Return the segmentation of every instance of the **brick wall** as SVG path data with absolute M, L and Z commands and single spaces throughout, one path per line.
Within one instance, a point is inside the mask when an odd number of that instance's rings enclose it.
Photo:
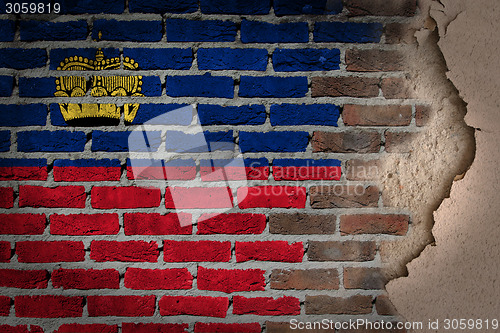
M 405 52 L 413 40 L 407 36 L 407 23 L 417 10 L 415 1 L 289 1 L 279 0 L 239 1 L 199 0 L 165 1 L 151 0 L 89 0 L 63 4 L 61 16 L 1 15 L 0 84 L 0 248 L 0 332 L 286 332 L 289 319 L 342 321 L 351 318 L 391 321 L 397 317 L 383 290 L 386 281 L 378 248 L 381 242 L 395 240 L 411 232 L 411 213 L 384 206 L 376 175 L 383 156 L 412 149 L 406 142 L 426 123 L 429 108 L 412 97 Z M 209 149 L 182 153 L 172 165 L 167 182 L 147 181 L 159 177 L 154 170 L 144 180 L 134 174 L 131 138 L 138 126 L 144 124 L 150 150 L 178 152 L 196 136 L 185 128 L 200 123 Z M 104 77 L 140 77 L 141 83 L 136 96 L 106 95 L 96 88 Z M 116 118 L 95 117 L 76 121 L 64 117 L 64 105 L 97 105 L 109 105 Z M 70 61 L 89 64 L 101 49 L 108 69 L 93 71 L 80 66 L 69 72 L 60 69 Z M 228 169 L 223 177 L 212 169 L 235 155 L 235 144 L 243 154 L 243 168 Z M 195 112 L 152 124 L 151 119 L 193 104 Z M 81 92 L 61 93 L 64 77 L 80 82 Z M 140 104 L 133 119 L 123 115 L 126 103 Z

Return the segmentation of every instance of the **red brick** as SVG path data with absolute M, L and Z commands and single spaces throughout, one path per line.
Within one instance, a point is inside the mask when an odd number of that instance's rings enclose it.
M 118 271 L 114 269 L 106 269 L 102 270 L 90 269 L 87 270 L 83 269 L 59 269 L 52 272 L 52 284 L 54 288 L 73 289 L 80 289 L 84 290 L 93 289 L 118 289 L 120 276 Z
M 229 305 L 229 299 L 226 297 L 191 296 L 164 296 L 159 300 L 160 315 L 165 316 L 188 315 L 214 317 L 225 318 L 226 316 Z
M 195 324 L 194 331 L 196 333 L 232 333 L 236 332 L 243 333 L 261 333 L 261 327 L 259 323 L 205 323 L 199 322 Z
M 313 133 L 312 144 L 313 152 L 340 153 L 377 153 L 380 151 L 381 143 L 381 136 L 378 132 L 364 131 L 336 132 L 319 132 L 317 131 Z
M 405 70 L 408 66 L 407 62 L 403 54 L 399 51 L 391 50 L 369 49 L 359 50 L 361 49 L 352 49 L 346 51 L 346 63 L 348 71 L 361 72 L 400 71 Z
M 430 120 L 431 114 L 431 107 L 423 105 L 417 105 L 416 108 L 415 119 L 416 117 L 416 126 L 420 127 L 428 125 Z
M 42 333 L 44 332 L 42 328 L 38 326 L 34 325 L 29 325 L 29 329 L 27 325 L 19 325 L 15 326 L 5 325 L 0 325 L 0 332 L 5 333 Z
M 305 304 L 305 313 L 309 315 L 339 314 L 357 315 L 368 314 L 372 313 L 372 296 L 355 295 L 347 298 L 337 297 L 333 297 L 324 295 L 312 296 L 306 295 Z
M 285 186 L 256 186 L 254 187 L 241 187 L 237 189 L 238 204 L 241 209 L 254 208 L 305 208 L 306 198 L 306 191 L 305 187 Z
M 43 234 L 46 224 L 46 218 L 44 214 L 0 214 L 0 234 L 28 235 L 38 235 Z
M 228 214 L 221 214 L 214 213 L 210 214 L 204 214 L 199 218 L 197 226 L 197 234 L 205 235 L 208 234 L 261 234 L 264 230 L 266 226 L 266 216 L 263 214 L 244 214 L 240 213 Z
M 261 291 L 265 290 L 265 270 L 255 269 L 240 270 L 236 269 L 231 270 L 225 269 L 209 269 L 202 267 L 198 267 L 197 282 L 198 289 L 203 290 L 221 291 L 226 293 L 230 293 L 240 291 Z
M 63 181 L 68 182 L 87 182 L 94 181 L 92 182 L 105 181 L 119 181 L 121 176 L 121 169 L 118 167 L 84 167 L 66 166 L 64 167 L 57 167 L 53 168 L 53 172 L 54 180 L 57 182 Z
M 407 126 L 410 124 L 412 115 L 412 110 L 410 105 L 345 105 L 342 117 L 346 126 Z
M 376 310 L 379 315 L 393 316 L 397 316 L 399 314 L 398 313 L 395 307 L 392 303 L 387 295 L 381 295 L 376 298 L 375 302 L 375 306 Z
M 157 213 L 124 213 L 124 229 L 125 235 L 188 235 L 192 234 L 192 215 L 187 213 L 168 213 L 164 215 Z
M 349 12 L 349 16 L 359 16 L 363 15 L 376 16 L 413 16 L 416 11 L 416 0 L 398 0 L 394 1 L 378 0 L 350 0 L 345 2 L 345 5 Z
M 378 179 L 381 172 L 380 160 L 367 160 L 353 159 L 346 162 L 346 179 L 349 180 L 365 181 L 374 180 Z
M 356 208 L 377 207 L 379 199 L 379 190 L 376 186 L 350 185 L 333 185 L 331 186 L 312 186 L 310 189 L 310 203 L 311 207 L 316 209 L 333 208 Z
M 248 298 L 241 296 L 233 296 L 233 314 L 241 315 L 248 314 L 267 316 L 292 315 L 300 315 L 300 302 L 298 298 L 285 296 L 275 299 L 271 297 L 264 297 Z
M 16 317 L 45 318 L 79 317 L 82 317 L 84 302 L 84 297 L 76 296 L 72 297 L 66 296 L 43 295 L 39 296 L 15 296 L 15 309 Z
M 61 262 L 75 262 L 84 261 L 84 257 L 85 255 L 83 242 L 79 241 L 22 241 L 16 243 L 16 252 L 18 256 L 18 261 L 28 263 L 38 263 Z
M 159 207 L 161 199 L 161 194 L 160 189 L 156 188 L 131 187 L 93 187 L 91 191 L 91 204 L 93 208 L 102 209 L 110 209 L 117 208 L 121 209 L 132 208 L 146 208 Z
M 287 289 L 304 290 L 308 289 L 317 290 L 334 290 L 339 289 L 339 280 L 338 271 L 335 269 L 319 269 L 297 270 L 275 269 L 272 272 L 270 279 L 270 284 L 272 289 L 289 290 Z
M 10 262 L 11 255 L 12 253 L 11 246 L 10 242 L 4 241 L 0 241 L 0 262 Z
M 374 260 L 377 249 L 375 242 L 367 241 L 362 242 L 358 241 L 309 241 L 308 256 L 309 261 L 354 261 L 358 262 Z
M 54 333 L 87 333 L 91 332 L 100 333 L 118 333 L 118 325 L 94 324 L 62 324 L 57 331 L 54 331 Z
M 380 234 L 403 235 L 407 234 L 409 223 L 409 216 L 405 215 L 375 214 L 360 214 L 358 215 L 345 215 L 340 217 L 340 230 L 342 235 L 353 234 Z
M 343 96 L 363 98 L 364 97 L 377 97 L 379 94 L 379 86 L 378 86 L 380 79 L 376 78 L 345 77 L 344 77 L 314 77 L 311 79 L 312 83 L 312 97 L 320 97 L 324 96 L 339 97 Z
M 37 207 L 60 208 L 85 208 L 86 195 L 84 186 L 61 186 L 53 188 L 48 188 L 40 186 L 30 186 L 27 185 L 19 187 L 19 207 Z
M 133 262 L 157 262 L 158 257 L 159 255 L 157 243 L 153 241 L 149 242 L 143 241 L 126 241 L 122 242 L 112 241 L 92 241 L 90 248 L 90 259 L 100 262 L 110 261 Z
M 301 262 L 304 254 L 303 242 L 298 242 L 290 244 L 286 241 L 257 241 L 255 242 L 236 242 L 235 246 L 236 262 L 242 262 L 251 260 L 266 261 L 293 262 Z
M 334 234 L 336 225 L 336 216 L 331 214 L 327 215 L 317 215 L 298 213 L 291 214 L 283 213 L 277 213 L 269 215 L 269 232 L 272 234 L 291 234 L 295 235 L 314 234 Z
M 415 36 L 416 28 L 415 28 L 408 24 L 394 23 L 387 23 L 384 28 L 385 42 L 389 44 L 414 44 L 418 41 Z
M 384 78 L 381 82 L 381 87 L 383 95 L 386 99 L 409 99 L 414 98 L 414 94 L 413 90 L 410 86 L 411 84 L 409 79 L 403 78 Z
M 0 208 L 13 208 L 14 196 L 13 188 L 9 187 L 0 187 Z
M 181 289 L 191 289 L 192 287 L 193 278 L 189 271 L 185 268 L 159 269 L 151 269 L 127 268 L 125 275 L 124 282 L 126 288 L 142 290 L 151 290 L 162 289 L 166 290 Z
M 0 181 L 19 180 L 17 181 L 34 180 L 47 180 L 48 175 L 46 166 L 42 166 L 38 167 L 37 166 L 29 167 L 19 167 L 14 166 L 10 167 L 0 167 Z
M 10 297 L 4 296 L 0 296 L 0 316 L 9 316 L 12 299 Z M 2 332 L 1 327 L 0 328 L 0 332 Z
M 226 187 L 206 187 L 208 188 L 198 187 L 187 188 L 183 187 L 167 187 L 165 195 L 165 204 L 167 209 L 187 209 L 224 208 L 233 208 L 232 195 L 230 188 Z
M 386 152 L 391 153 L 407 153 L 412 151 L 415 147 L 415 143 L 417 142 L 419 133 L 411 132 L 385 132 L 385 148 Z
M 149 296 L 87 296 L 87 305 L 89 317 L 108 316 L 138 317 L 153 316 L 156 307 L 155 304 L 155 298 L 154 294 Z
M 188 332 L 189 324 L 171 324 L 149 323 L 122 323 L 122 333 L 183 333 Z
M 164 240 L 164 262 L 228 262 L 231 257 L 231 242 L 227 241 L 223 242 L 211 241 L 182 241 Z
M 376 289 L 383 289 L 387 281 L 379 268 L 355 267 L 345 267 L 344 270 L 344 287 L 347 289 L 363 289 L 367 290 Z
M 50 233 L 56 235 L 98 235 L 117 234 L 119 230 L 119 225 L 118 214 L 114 213 L 115 214 L 72 214 L 66 215 L 52 214 L 50 217 Z
M 0 287 L 5 287 L 27 289 L 40 289 L 47 288 L 49 276 L 48 272 L 45 270 L 28 270 L 6 269 L 0 269 Z

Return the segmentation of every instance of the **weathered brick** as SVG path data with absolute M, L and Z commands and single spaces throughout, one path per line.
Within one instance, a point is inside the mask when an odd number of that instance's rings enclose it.
M 189 70 L 191 66 L 193 58 L 192 52 L 190 48 L 170 48 L 164 49 L 142 48 L 124 48 L 123 53 L 125 59 L 130 58 L 134 60 L 138 65 L 138 69 L 144 70 L 167 69 Z M 143 108 L 141 105 L 141 113 Z
M 242 97 L 289 98 L 297 98 L 306 96 L 308 89 L 307 77 L 302 76 L 286 77 L 274 77 L 268 76 L 262 77 L 242 76 L 240 77 L 239 96 Z
M 134 125 L 144 124 L 146 123 L 150 125 L 190 125 L 193 116 L 190 107 L 183 109 L 187 104 L 173 104 L 140 104 L 140 110 L 134 119 L 131 124 Z
M 157 243 L 153 241 L 149 242 L 143 241 L 125 241 L 121 242 L 115 241 L 99 241 L 95 240 L 91 242 L 90 249 L 90 259 L 99 262 L 115 261 L 126 262 L 157 262 L 158 257 L 159 255 Z
M 147 0 L 130 0 L 129 5 L 129 11 L 132 13 L 138 12 L 143 13 L 154 13 L 158 14 L 173 13 L 189 13 L 197 11 L 198 7 L 198 1 L 194 0 L 167 1 Z
M 133 323 L 123 322 L 122 327 L 121 333 L 149 333 L 156 332 L 161 333 L 159 332 L 178 333 L 184 333 L 188 330 L 189 324 L 170 324 L 172 323 L 167 324 L 147 323 Z
M 375 302 L 375 306 L 376 310 L 379 315 L 392 316 L 397 316 L 398 312 L 394 305 L 392 303 L 387 295 L 381 295 L 376 298 Z
M 253 187 L 240 187 L 237 191 L 238 205 L 241 209 L 254 208 L 304 208 L 306 199 L 306 190 L 304 187 L 284 186 L 255 186 Z
M 63 22 L 37 21 L 33 19 L 28 21 L 21 21 L 20 26 L 20 41 L 36 41 L 40 40 L 55 41 L 85 40 L 87 36 L 87 22 L 83 20 Z
M 270 121 L 272 126 L 303 125 L 337 126 L 337 122 L 340 114 L 340 107 L 333 104 L 314 104 L 310 105 L 300 104 L 278 104 L 270 106 Z
M 273 2 L 274 12 L 277 16 L 288 15 L 315 14 L 329 14 L 331 15 L 341 13 L 343 8 L 341 0 L 334 0 L 330 1 L 324 0 L 274 0 Z
M 378 16 L 413 16 L 416 11 L 416 0 L 402 0 L 389 2 L 382 0 L 348 0 L 345 4 L 350 16 L 359 16 L 363 15 Z
M 19 90 L 19 97 L 53 97 L 56 91 L 56 78 L 48 77 L 28 77 L 30 78 L 23 77 L 18 78 Z
M 388 234 L 401 236 L 407 234 L 409 223 L 409 216 L 405 215 L 377 214 L 360 214 L 358 215 L 342 215 L 340 221 L 340 230 L 342 235 L 353 234 Z
M 242 315 L 249 314 L 265 316 L 294 315 L 300 315 L 300 302 L 298 298 L 286 296 L 275 299 L 271 297 L 261 297 L 249 298 L 241 296 L 233 296 L 233 314 Z
M 335 234 L 336 219 L 335 215 L 316 215 L 300 213 L 289 214 L 285 213 L 277 213 L 269 215 L 269 232 L 273 234 L 292 234 L 296 235 L 311 234 Z
M 413 132 L 385 132 L 385 150 L 389 153 L 407 153 L 412 151 L 415 147 L 416 140 L 418 137 L 419 133 Z
M 142 290 L 155 290 L 160 289 L 164 290 L 179 289 L 191 289 L 192 285 L 193 277 L 186 268 L 160 269 L 151 269 L 127 268 L 124 279 L 124 284 L 126 288 Z
M 153 316 L 156 307 L 155 304 L 155 295 L 149 296 L 87 296 L 87 305 L 89 317 L 107 316 L 136 317 Z
M 383 78 L 381 82 L 381 87 L 383 95 L 387 99 L 409 99 L 414 98 L 414 93 L 412 88 L 408 79 L 404 78 Z
M 246 333 L 261 333 L 261 327 L 259 323 L 210 323 L 196 322 L 194 328 L 194 333 L 207 333 L 218 332 L 231 333 L 235 332 Z
M 239 242 L 237 241 L 235 245 L 235 254 L 237 262 L 243 262 L 252 260 L 261 261 L 295 262 L 302 262 L 304 253 L 303 242 L 298 242 L 289 244 L 287 241 L 267 241 L 245 242 Z
M 79 159 L 77 160 L 55 160 L 54 163 L 53 173 L 55 181 L 66 181 L 70 182 L 85 181 L 118 181 L 121 176 L 121 162 L 117 159 L 112 160 L 108 159 L 93 160 L 91 159 Z
M 135 235 L 188 235 L 192 234 L 192 219 L 191 214 L 179 212 L 181 213 L 168 213 L 164 215 L 157 213 L 125 213 L 123 218 L 124 222 L 124 232 L 126 236 Z
M 118 214 L 114 213 L 112 214 L 72 214 L 66 215 L 52 214 L 50 217 L 50 233 L 54 235 L 78 235 L 82 236 L 87 235 L 106 235 L 117 234 L 119 230 L 119 225 Z
M 197 285 L 199 290 L 206 290 L 221 291 L 226 293 L 230 293 L 240 291 L 261 291 L 265 290 L 265 283 L 264 270 L 256 269 L 238 270 L 216 269 L 209 269 L 198 266 Z
M 0 31 L 2 31 L 2 35 L 0 37 L 0 42 L 9 42 L 14 40 L 15 33 L 16 29 L 15 22 L 14 20 L 0 20 Z
M 376 43 L 380 42 L 383 27 L 381 23 L 368 23 L 346 22 L 315 22 L 314 29 L 314 42 L 327 42 L 350 43 Z
M 245 214 L 239 213 L 229 214 L 209 213 L 207 214 L 203 214 L 198 221 L 197 226 L 197 234 L 203 235 L 210 234 L 259 234 L 263 232 L 266 226 L 266 216 L 263 214 Z
M 379 87 L 378 85 L 380 80 L 377 78 L 356 77 L 345 76 L 341 77 L 312 77 L 312 97 L 322 97 L 324 96 L 339 97 L 343 96 L 363 98 L 368 97 L 377 97 L 379 94 Z
M 192 153 L 196 153 L 220 151 L 234 151 L 234 141 L 233 130 L 218 132 L 203 132 L 194 134 L 190 134 L 180 131 L 167 131 L 166 136 L 166 151 L 172 152 L 185 153 L 187 152 Z
M 157 151 L 161 143 L 161 131 L 139 131 L 129 132 L 131 131 L 119 132 L 92 131 L 92 143 L 91 150 L 94 151 L 121 152 L 138 152 Z M 146 135 L 147 140 L 144 139 Z
M 297 270 L 273 269 L 270 279 L 270 285 L 272 289 L 289 290 L 287 289 L 304 290 L 308 289 L 317 290 L 334 290 L 339 289 L 339 280 L 338 271 L 335 269 L 319 269 Z
M 157 207 L 160 205 L 161 197 L 160 189 L 156 188 L 128 187 L 115 187 L 111 186 L 105 187 L 100 187 L 94 186 L 91 191 L 91 203 L 93 208 L 102 209 L 111 209 L 116 208 L 120 209 L 133 208 L 146 208 Z
M 381 144 L 381 139 L 380 134 L 376 132 L 366 131 L 334 132 L 323 132 L 315 131 L 312 138 L 312 144 L 313 152 L 323 152 L 346 153 L 375 153 L 379 152 Z
M 16 317 L 45 318 L 81 317 L 82 317 L 84 302 L 84 297 L 78 296 L 71 297 L 63 296 L 41 295 L 39 296 L 16 296 L 14 304 L 15 305 Z
M 0 241 L 0 262 L 4 263 L 5 262 L 10 262 L 10 259 L 12 255 L 11 245 L 10 242 L 6 241 Z
M 160 20 L 148 21 L 123 21 L 99 19 L 93 22 L 93 28 L 92 39 L 99 40 L 125 41 L 140 42 L 157 42 L 161 40 L 163 35 L 162 32 L 162 23 Z
M 353 159 L 346 162 L 346 179 L 351 180 L 361 181 L 376 180 L 380 176 L 381 170 L 380 160 L 367 160 Z
M 78 131 L 74 132 L 64 131 L 23 131 L 17 133 L 18 151 L 23 152 L 82 152 L 86 143 L 86 136 L 84 132 Z
M 196 187 L 189 188 L 183 187 L 167 187 L 165 195 L 165 207 L 171 209 L 184 209 L 188 208 L 193 209 L 218 208 L 233 208 L 231 188 L 226 187 L 206 187 L 208 188 Z
M 12 187 L 0 187 L 0 208 L 11 208 L 13 207 L 14 199 L 14 192 Z
M 33 325 L 22 325 L 13 326 L 7 325 L 0 325 L 0 331 L 7 333 L 44 333 L 43 329 L 39 326 Z
M 243 20 L 241 24 L 241 41 L 244 43 L 305 43 L 309 41 L 308 30 L 308 23 L 304 22 L 275 24 L 264 22 Z
M 85 208 L 86 195 L 84 186 L 61 186 L 53 188 L 47 188 L 40 186 L 33 186 L 25 185 L 19 187 L 19 207 L 38 207 L 61 208 Z
M 11 132 L 9 131 L 0 131 L 0 152 L 6 152 L 10 150 L 11 140 Z
M 46 224 L 46 219 L 45 214 L 0 214 L 0 234 L 21 235 L 40 235 L 44 232 Z
M 254 1 L 240 0 L 236 0 L 228 2 L 223 0 L 202 0 L 200 2 L 201 12 L 205 14 L 229 14 L 250 15 L 254 15 L 269 14 L 271 4 L 270 0 L 258 0 Z
M 351 49 L 346 51 L 346 63 L 348 71 L 361 72 L 395 71 L 403 71 L 407 65 L 404 55 L 400 51 L 392 50 L 366 49 L 362 50 L 356 49 Z
M 18 256 L 18 262 L 29 263 L 40 263 L 63 262 L 77 262 L 84 261 L 85 254 L 83 242 L 79 241 L 22 241 L 16 243 L 16 253 Z
M 345 267 L 344 270 L 344 287 L 347 289 L 363 289 L 367 290 L 374 289 L 383 289 L 387 280 L 383 275 L 380 268 L 354 267 Z
M 87 270 L 83 269 L 59 269 L 52 272 L 52 284 L 54 288 L 73 289 L 87 290 L 92 289 L 118 289 L 120 277 L 118 271 L 114 269 L 105 269 L 101 270 L 91 269 Z
M 305 151 L 309 140 L 307 132 L 299 131 L 278 131 L 274 132 L 266 132 L 262 133 L 258 132 L 239 132 L 239 144 L 240 148 L 243 153 L 250 152 L 296 152 Z
M 386 43 L 391 44 L 414 44 L 418 41 L 414 35 L 417 29 L 408 24 L 396 23 L 389 23 L 385 25 L 384 30 L 385 39 Z
M 309 245 L 307 254 L 310 261 L 354 261 L 358 262 L 374 260 L 377 249 L 375 242 L 369 241 L 309 241 Z
M 200 48 L 197 52 L 197 58 L 198 68 L 202 70 L 244 70 L 265 71 L 267 67 L 267 63 L 268 51 L 264 49 L 244 49 L 222 48 Z
M 284 180 L 340 180 L 341 174 L 341 161 L 334 159 L 273 159 L 273 176 L 276 181 Z
M 200 160 L 200 172 L 201 180 L 209 182 L 216 181 L 247 180 L 267 180 L 269 177 L 270 169 L 268 160 L 265 158 L 247 158 L 243 159 L 239 158 L 227 159 L 204 159 Z
M 10 297 L 6 296 L 0 296 L 0 316 L 9 316 L 12 300 Z M 1 324 L 0 326 L 0 331 L 6 331 L 4 328 L 3 329 Z
M 28 270 L 6 269 L 0 269 L 0 286 L 3 287 L 13 288 L 28 289 L 42 289 L 47 288 L 49 276 L 48 272 L 45 270 Z
M 214 317 L 225 318 L 229 304 L 229 300 L 227 297 L 189 296 L 164 296 L 159 300 L 160 315 L 165 316 L 188 315 Z
M 412 116 L 412 110 L 410 105 L 345 105 L 342 115 L 345 126 L 407 126 L 410 124 Z
M 197 108 L 198 115 L 201 125 L 259 125 L 264 123 L 266 119 L 266 115 L 265 106 L 257 104 L 238 106 L 225 106 L 215 105 L 199 104 Z
M 227 241 L 222 242 L 214 241 L 182 241 L 164 240 L 164 262 L 228 262 L 231 257 L 231 242 Z
M 355 315 L 370 314 L 372 311 L 372 296 L 367 296 L 357 295 L 346 298 L 328 296 L 324 295 L 312 296 L 306 295 L 305 304 L 305 313 L 311 315 L 336 314 L 342 314 Z
M 33 126 L 37 125 L 44 126 L 46 125 L 47 111 L 47 107 L 42 104 L 26 104 L 22 105 L 8 104 L 0 105 L 0 126 L 16 127 L 19 126 Z
M 209 72 L 204 75 L 174 76 L 168 76 L 166 80 L 166 89 L 167 95 L 174 97 L 186 97 L 190 96 L 203 97 L 234 98 L 234 81 L 231 77 L 221 76 L 212 76 Z
M 45 49 L 29 48 L 30 49 L 10 48 L 2 48 L 0 51 L 0 68 L 10 68 L 19 70 L 37 68 L 46 66 L 47 61 L 47 54 Z
M 90 332 L 107 333 L 118 333 L 118 325 L 94 324 L 63 324 L 53 333 L 86 333 Z
M 11 76 L 2 75 L 1 77 L 0 75 L 0 97 L 10 97 L 12 94 L 14 83 L 14 78 L 15 77 Z
M 310 189 L 310 203 L 311 207 L 316 209 L 329 208 L 358 208 L 377 207 L 379 198 L 379 189 L 375 186 L 351 185 L 333 185 L 331 186 L 312 186 Z
M 431 114 L 431 107 L 429 106 L 422 105 L 418 105 L 415 107 L 416 111 L 415 116 L 416 122 L 416 126 L 420 127 L 428 125 L 430 120 Z
M 166 19 L 166 29 L 167 41 L 172 42 L 234 42 L 236 37 L 237 29 L 236 24 L 230 21 L 212 20 L 203 20 L 199 21 L 195 20 L 175 19 Z
M 310 71 L 325 71 L 338 70 L 340 63 L 340 49 L 277 49 L 273 52 L 272 61 L 274 70 L 278 72 Z
M 119 14 L 124 11 L 125 3 L 119 0 L 79 0 L 66 3 L 61 3 L 61 12 L 69 14 L 83 14 L 87 13 L 92 14 L 102 13 L 113 14 Z

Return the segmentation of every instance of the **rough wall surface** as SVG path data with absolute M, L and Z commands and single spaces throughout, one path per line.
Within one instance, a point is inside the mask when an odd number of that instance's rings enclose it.
M 462 180 L 455 182 L 452 187 L 449 198 L 445 199 L 434 214 L 435 222 L 432 232 L 435 239 L 435 246 L 428 246 L 420 255 L 408 265 L 409 276 L 391 281 L 387 286 L 391 299 L 398 310 L 406 319 L 423 321 L 439 319 L 441 324 L 439 329 L 426 329 L 430 332 L 444 332 L 444 319 L 482 319 L 482 331 L 494 331 L 491 327 L 491 320 L 497 319 L 500 312 L 500 288 L 498 263 L 500 258 L 500 228 L 498 222 L 500 207 L 498 203 L 499 180 L 497 166 L 500 155 L 498 144 L 500 137 L 499 127 L 500 121 L 498 90 L 500 89 L 498 58 L 500 12 L 496 1 L 432 1 L 429 13 L 436 20 L 440 33 L 438 45 L 442 52 L 449 70 L 446 74 L 459 91 L 460 95 L 467 104 L 467 113 L 465 120 L 468 125 L 475 128 L 476 150 L 474 161 Z M 486 320 L 490 321 L 490 327 L 486 330 Z

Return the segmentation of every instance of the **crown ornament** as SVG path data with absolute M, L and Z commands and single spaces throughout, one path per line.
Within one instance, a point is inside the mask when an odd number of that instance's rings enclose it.
M 91 104 L 59 103 L 62 116 L 66 122 L 77 123 L 86 122 L 90 123 L 105 120 L 119 122 L 121 112 L 123 112 L 125 121 L 129 123 L 133 121 L 137 113 L 139 107 L 139 103 L 129 103 L 119 107 L 115 104 Z M 141 92 L 142 80 L 142 76 L 103 76 L 93 75 L 90 81 L 90 95 L 94 97 L 111 96 L 145 96 Z M 96 52 L 95 59 L 90 59 L 80 56 L 76 56 L 65 58 L 57 68 L 57 70 L 68 71 L 103 71 L 120 69 L 122 63 L 119 57 L 109 58 L 105 58 L 103 51 L 99 48 Z M 56 91 L 54 95 L 57 97 L 80 97 L 87 95 L 88 83 L 85 77 L 77 76 L 61 76 L 56 79 Z M 123 68 L 130 70 L 138 70 L 138 63 L 126 56 L 123 62 Z

